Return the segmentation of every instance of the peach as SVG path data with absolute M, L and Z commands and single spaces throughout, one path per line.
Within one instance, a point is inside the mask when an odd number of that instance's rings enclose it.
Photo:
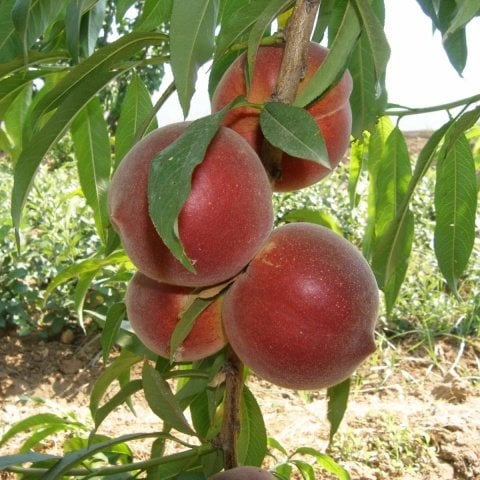
M 133 330 L 146 347 L 156 354 L 166 358 L 170 358 L 170 339 L 182 313 L 190 306 L 194 298 L 193 289 L 159 283 L 137 271 L 128 284 L 125 300 L 128 318 Z M 198 316 L 192 329 L 189 334 L 174 354 L 175 361 L 193 361 L 205 358 L 221 350 L 227 344 L 223 329 L 221 315 L 222 296 L 215 300 Z
M 210 477 L 209 480 L 275 480 L 275 477 L 269 472 L 265 470 L 255 467 L 249 466 L 241 466 L 235 468 L 224 471 L 216 474 Z
M 212 111 L 216 112 L 238 96 L 245 96 L 249 102 L 261 104 L 268 100 L 271 96 L 277 81 L 284 50 L 282 45 L 260 47 L 257 52 L 250 88 L 247 92 L 244 74 L 246 59 L 245 53 L 238 57 L 226 71 L 215 90 L 212 99 Z M 338 82 L 319 99 L 308 106 L 307 110 L 314 118 L 323 136 L 332 168 L 337 166 L 349 147 L 352 122 L 352 116 L 349 99 L 353 84 L 351 76 L 347 70 Z M 300 159 L 283 154 L 281 168 L 281 177 L 274 182 L 274 191 L 287 191 L 296 190 L 316 183 L 328 174 L 331 170 L 315 162 Z M 241 134 L 260 155 L 262 150 L 263 137 L 259 125 L 259 110 L 251 107 L 239 107 L 229 112 L 225 119 L 224 124 Z M 327 55 L 328 49 L 310 41 L 308 50 L 307 67 L 304 78 L 299 86 L 298 93 L 304 89 Z
M 108 200 L 110 217 L 114 227 L 119 234 L 126 252 L 140 271 L 158 281 L 183 286 L 200 287 L 220 283 L 232 277 L 244 268 L 264 242 L 271 231 L 273 223 L 272 192 L 268 177 L 257 154 L 241 136 L 232 130 L 221 127 L 208 148 L 203 162 L 194 169 L 191 183 L 193 187 L 178 217 L 178 232 L 187 256 L 193 263 L 196 273 L 189 272 L 171 253 L 159 236 L 149 216 L 147 192 L 149 167 L 155 155 L 178 138 L 189 123 L 177 123 L 153 131 L 133 147 L 120 164 L 112 179 Z
M 337 384 L 351 375 L 359 364 L 375 350 L 374 333 L 379 300 L 376 280 L 368 264 L 357 249 L 348 241 L 324 227 L 306 223 L 297 223 L 282 226 L 273 231 L 269 239 L 242 274 L 235 281 L 225 296 L 223 310 L 224 326 L 228 341 L 241 360 L 261 377 L 277 385 L 294 389 L 319 389 Z

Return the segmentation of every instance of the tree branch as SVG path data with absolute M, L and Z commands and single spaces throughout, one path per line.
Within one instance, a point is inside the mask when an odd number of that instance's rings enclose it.
M 277 82 L 270 100 L 290 104 L 295 100 L 299 84 L 304 77 L 306 69 L 308 46 L 319 6 L 321 0 L 297 0 L 292 14 L 286 26 L 284 34 L 285 40 L 284 53 Z M 282 151 L 272 145 L 268 141 L 264 140 L 262 148 L 262 161 L 273 182 L 281 176 L 281 167 Z
M 225 379 L 225 389 L 224 412 L 221 436 L 221 445 L 224 456 L 224 468 L 227 470 L 238 466 L 237 455 L 237 440 L 240 427 L 240 413 L 241 399 L 243 387 L 243 364 L 231 347 L 227 345 L 227 360 L 224 367 Z

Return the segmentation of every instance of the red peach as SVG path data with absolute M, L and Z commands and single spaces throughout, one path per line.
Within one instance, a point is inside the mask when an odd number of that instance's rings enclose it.
M 165 358 L 170 358 L 170 339 L 182 313 L 190 306 L 194 298 L 193 289 L 159 283 L 137 271 L 128 284 L 125 300 L 128 318 L 133 330 L 141 341 L 153 352 Z M 174 354 L 175 361 L 193 361 L 208 357 L 222 349 L 227 344 L 222 325 L 221 313 L 222 297 L 220 297 L 213 302 L 198 316 L 192 329 L 189 334 Z
M 378 307 L 378 291 L 375 278 L 369 266 L 358 250 L 348 241 L 324 227 L 306 223 L 296 223 L 277 228 L 243 273 L 238 277 L 225 296 L 223 311 L 224 328 L 229 342 L 241 360 L 261 377 L 277 385 L 294 389 L 319 389 L 337 384 L 349 377 L 360 363 L 375 350 L 374 333 Z
M 178 221 L 178 232 L 187 256 L 192 261 L 197 273 L 189 272 L 171 253 L 159 236 L 149 216 L 147 195 L 149 166 L 155 155 L 179 137 L 189 123 L 179 123 L 170 125 L 153 131 L 133 147 L 123 160 L 114 174 L 109 192 L 109 212 L 113 226 L 119 234 L 126 252 L 140 271 L 161 282 L 178 285 L 198 287 L 220 283 L 239 273 L 251 259 L 267 238 L 272 228 L 273 218 L 271 187 L 259 157 L 242 137 L 232 130 L 221 127 L 208 148 L 204 160 L 193 172 L 191 191 L 180 213 Z
M 249 102 L 262 104 L 270 98 L 277 82 L 284 50 L 282 45 L 260 47 L 257 52 L 249 91 L 247 91 L 244 74 L 245 70 L 246 54 L 240 55 L 226 71 L 215 90 L 212 99 L 212 111 L 216 112 L 238 96 L 245 96 Z M 323 136 L 332 168 L 338 165 L 348 148 L 350 140 L 352 117 L 349 99 L 352 88 L 352 78 L 347 70 L 338 82 L 319 99 L 308 106 L 307 110 L 314 118 Z M 274 184 L 274 191 L 287 191 L 299 189 L 314 184 L 332 171 L 314 162 L 300 159 L 284 154 L 282 159 L 281 176 Z M 241 134 L 253 147 L 260 154 L 262 150 L 263 137 L 259 124 L 259 110 L 249 107 L 238 107 L 229 112 L 223 123 Z M 307 68 L 304 79 L 299 85 L 298 94 L 304 89 L 327 56 L 328 50 L 318 44 L 311 42 L 308 49 Z

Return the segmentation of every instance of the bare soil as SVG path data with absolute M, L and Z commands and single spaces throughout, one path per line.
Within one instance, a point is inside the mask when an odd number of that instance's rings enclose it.
M 433 354 L 422 347 L 411 350 L 407 342 L 401 345 L 383 344 L 356 375 L 346 417 L 328 453 L 348 469 L 353 479 L 480 479 L 480 340 L 464 345 L 445 339 L 437 342 Z M 46 342 L 33 337 L 20 338 L 13 334 L 5 334 L 0 340 L 0 436 L 15 422 L 34 414 L 47 412 L 62 415 L 73 413 L 81 421 L 91 425 L 88 407 L 91 388 L 104 367 L 98 341 L 69 331 L 63 338 Z M 323 451 L 328 447 L 325 392 L 312 392 L 307 395 L 279 388 L 253 376 L 248 383 L 260 403 L 269 434 L 291 451 L 300 446 L 310 446 Z M 137 396 L 134 401 L 137 416 L 125 407 L 120 407 L 104 422 L 101 432 L 113 436 L 137 432 L 158 430 L 161 422 L 149 409 L 143 398 Z M 42 445 L 45 452 L 60 453 L 62 439 L 55 437 Z M 14 453 L 20 444 L 21 438 L 14 438 L 2 449 L 2 455 Z M 138 459 L 149 455 L 149 444 L 137 444 L 135 450 Z M 3 473 L 0 478 L 4 480 L 16 478 L 11 474 Z M 334 478 L 319 472 L 318 478 Z

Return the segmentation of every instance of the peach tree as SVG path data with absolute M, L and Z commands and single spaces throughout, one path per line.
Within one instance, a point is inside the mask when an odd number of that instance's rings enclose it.
M 21 250 L 22 214 L 42 161 L 65 135 L 71 135 L 81 188 L 93 217 L 101 246 L 94 256 L 69 266 L 50 282 L 49 292 L 66 282 L 76 282 L 75 302 L 79 310 L 93 280 L 103 275 L 128 281 L 124 302 L 115 304 L 99 321 L 105 370 L 92 387 L 90 401 L 93 429 L 48 412 L 15 423 L 0 439 L 0 446 L 21 433 L 25 439 L 18 454 L 0 457 L 0 468 L 26 479 L 88 478 L 231 479 L 287 479 L 296 473 L 309 480 L 323 469 L 343 480 L 350 478 L 346 469 L 325 453 L 304 445 L 290 452 L 268 435 L 261 409 L 247 382 L 252 372 L 275 384 L 296 390 L 326 390 L 331 442 L 347 407 L 351 374 L 375 348 L 374 335 L 379 305 L 387 316 L 392 312 L 407 271 L 414 236 L 415 213 L 410 201 L 421 180 L 435 164 L 436 184 L 431 199 L 435 207 L 434 246 L 439 268 L 449 289 L 456 296 L 474 245 L 478 182 L 474 155 L 467 134 L 480 118 L 480 95 L 426 108 L 400 107 L 389 103 L 385 81 L 391 51 L 384 30 L 385 4 L 382 0 L 143 0 L 0 0 L 0 146 L 15 178 L 11 197 L 12 224 Z M 322 214 L 292 210 L 286 218 L 275 218 L 272 202 L 273 193 L 307 188 L 331 173 L 342 160 L 349 165 L 349 193 L 353 210 L 358 203 L 358 182 L 368 181 L 366 224 L 361 250 L 330 229 Z M 480 12 L 477 0 L 417 0 L 442 37 L 443 46 L 454 69 L 461 75 L 467 60 L 466 27 Z M 109 438 L 101 433 L 102 422 L 122 403 L 132 407 L 132 395 L 142 392 L 151 410 L 160 418 L 161 429 Z M 208 64 L 211 115 L 158 128 L 168 98 L 176 92 L 184 117 L 188 116 L 200 66 Z M 402 117 L 438 110 L 450 112 L 449 121 L 434 131 L 415 161 L 410 157 L 401 127 Z M 65 436 L 63 456 L 40 452 L 38 446 L 53 433 Z M 138 461 L 129 442 L 142 439 L 151 442 L 151 457 Z M 167 64 L 173 73 L 173 82 L 164 88 L 161 80 Z M 132 369 L 142 363 L 140 378 L 132 377 Z M 118 355 L 108 361 L 114 345 Z

